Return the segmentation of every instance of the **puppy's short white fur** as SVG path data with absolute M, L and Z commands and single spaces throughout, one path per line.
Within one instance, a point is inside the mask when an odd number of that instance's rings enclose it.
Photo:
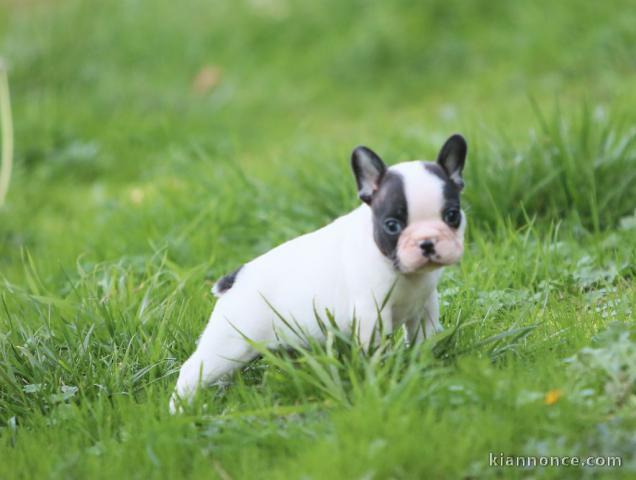
M 256 258 L 217 282 L 213 291 L 219 298 L 195 351 L 181 368 L 170 408 L 174 413 L 181 401 L 189 401 L 200 386 L 212 383 L 254 358 L 258 354 L 245 338 L 274 347 L 286 344 L 297 338 L 280 318 L 279 314 L 312 337 L 322 339 L 323 333 L 316 319 L 316 312 L 331 311 L 340 330 L 351 331 L 354 317 L 360 341 L 366 346 L 377 337 L 378 306 L 389 296 L 381 315 L 383 333 L 405 325 L 411 341 L 417 342 L 441 329 L 436 287 L 444 266 L 458 262 L 463 254 L 463 241 L 466 219 L 460 207 L 460 193 L 463 187 L 462 175 L 467 149 L 465 140 L 459 135 L 453 135 L 444 144 L 435 163 L 418 161 L 400 163 L 387 168 L 382 160 L 367 147 L 357 147 L 352 154 L 352 165 L 362 203 L 358 208 L 318 230 L 293 239 Z

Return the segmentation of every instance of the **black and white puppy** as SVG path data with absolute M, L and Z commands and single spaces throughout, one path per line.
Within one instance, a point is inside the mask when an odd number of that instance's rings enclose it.
M 217 282 L 213 291 L 219 298 L 195 351 L 182 367 L 170 405 L 171 411 L 175 411 L 179 400 L 189 400 L 200 385 L 212 383 L 254 358 L 257 352 L 246 338 L 273 347 L 283 345 L 294 336 L 279 314 L 311 337 L 322 339 L 324 335 L 316 318 L 316 312 L 331 311 L 340 330 L 349 331 L 355 323 L 360 341 L 366 346 L 377 337 L 378 307 L 389 296 L 381 314 L 383 332 L 405 325 L 411 341 L 417 342 L 441 329 L 436 287 L 444 266 L 458 262 L 463 255 L 463 241 L 466 219 L 460 207 L 460 193 L 463 187 L 462 173 L 468 147 L 462 135 L 452 135 L 443 146 L 436 162 L 411 161 L 387 167 L 377 154 L 362 145 L 353 151 L 352 164 L 362 205 L 318 230 L 288 241 L 246 264 Z

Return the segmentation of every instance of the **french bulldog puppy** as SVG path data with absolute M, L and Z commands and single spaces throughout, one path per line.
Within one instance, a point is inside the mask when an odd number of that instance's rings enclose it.
M 460 196 L 463 186 L 462 173 L 467 152 L 467 145 L 462 135 L 450 136 L 441 149 L 436 162 L 411 161 L 387 167 L 376 153 L 363 145 L 353 150 L 351 162 L 362 205 L 320 229 L 288 241 L 242 266 L 216 283 L 212 291 L 219 299 L 193 354 L 182 366 L 170 404 L 171 412 L 177 411 L 180 401 L 188 402 L 200 386 L 213 383 L 257 356 L 257 352 L 247 339 L 271 347 L 289 345 L 296 336 L 289 327 L 300 328 L 306 336 L 323 339 L 324 334 L 316 318 L 316 312 L 331 312 L 339 329 L 348 332 L 356 325 L 356 334 L 365 347 L 376 340 L 380 321 L 384 333 L 405 325 L 410 341 L 417 342 L 441 330 L 436 287 L 444 266 L 457 263 L 462 257 L 466 217 L 460 207 Z M 378 307 L 388 298 L 380 313 Z

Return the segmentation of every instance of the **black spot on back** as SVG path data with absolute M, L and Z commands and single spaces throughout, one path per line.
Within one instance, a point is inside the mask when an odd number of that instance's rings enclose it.
M 443 189 L 444 202 L 440 215 L 446 210 L 451 207 L 460 208 L 460 194 L 462 190 L 462 186 L 458 185 L 452 180 L 441 166 L 435 163 L 423 162 L 425 169 L 430 173 L 436 176 L 444 182 Z
M 408 222 L 408 207 L 404 189 L 403 179 L 400 174 L 388 170 L 385 174 L 376 193 L 373 198 L 371 205 L 373 216 L 373 228 L 374 240 L 380 251 L 387 257 L 395 261 L 396 257 L 396 247 L 400 235 L 391 235 L 385 232 L 383 227 L 384 221 L 388 218 L 393 218 L 401 222 L 405 228 Z
M 243 264 L 241 266 L 229 274 L 221 278 L 217 283 L 215 287 L 216 291 L 219 295 L 224 293 L 230 289 L 231 289 L 235 282 L 238 274 L 243 267 Z

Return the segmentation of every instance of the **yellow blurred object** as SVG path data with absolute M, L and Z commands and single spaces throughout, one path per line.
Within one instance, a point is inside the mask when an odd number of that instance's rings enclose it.
M 130 199 L 132 203 L 138 205 L 142 203 L 144 199 L 145 195 L 143 190 L 141 188 L 135 187 L 130 192 Z
M 544 403 L 547 405 L 552 405 L 558 402 L 562 396 L 563 394 L 561 390 L 559 389 L 553 389 L 549 391 L 545 395 L 544 399 Z
M 212 65 L 208 65 L 203 67 L 194 78 L 192 87 L 194 91 L 199 94 L 204 94 L 208 93 L 216 87 L 220 83 L 222 72 L 220 68 Z

